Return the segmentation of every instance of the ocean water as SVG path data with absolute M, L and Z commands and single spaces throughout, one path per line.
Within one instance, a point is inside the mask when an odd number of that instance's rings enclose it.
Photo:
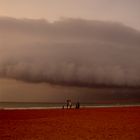
M 63 103 L 46 103 L 42 102 L 44 103 L 40 102 L 0 102 L 0 109 L 38 109 L 43 108 L 41 109 L 46 108 L 63 108 L 61 107 L 65 104 Z
M 64 104 L 65 109 L 66 107 L 66 103 L 46 103 L 42 102 L 44 103 L 40 102 L 0 102 L 0 109 L 12 110 L 13 109 L 55 109 L 57 108 L 61 109 Z M 133 104 L 135 103 L 131 104 L 124 104 L 126 103 L 120 104 L 105 104 L 89 103 L 81 103 L 80 106 L 82 108 L 87 108 L 102 107 L 113 107 L 124 106 L 122 107 L 129 106 L 140 106 L 140 104 L 139 103 Z M 74 102 L 72 108 L 75 108 L 75 104 Z

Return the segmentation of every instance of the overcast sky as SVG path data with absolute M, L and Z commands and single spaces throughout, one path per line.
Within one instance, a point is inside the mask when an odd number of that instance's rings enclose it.
M 95 85 L 112 86 L 140 86 L 140 54 L 140 4 L 140 0 L 23 0 L 0 0 L 0 80 L 0 101 L 63 101 L 68 97 L 77 100 L 79 99 L 87 101 L 91 101 L 96 99 L 99 97 L 104 98 L 104 88 L 102 91 L 95 89 Z M 118 95 L 117 91 L 112 89 L 106 93 L 112 93 L 110 99 L 114 97 L 114 93 Z M 135 99 L 137 94 L 133 94 Z M 128 92 L 121 92 L 128 94 Z M 119 96 L 123 97 L 120 93 Z
M 89 19 L 100 20 L 105 20 L 121 22 L 127 25 L 131 26 L 135 28 L 140 29 L 140 1 L 138 0 L 0 0 L 0 15 L 3 16 L 7 16 L 19 18 L 44 18 L 50 21 L 58 20 L 58 19 L 66 17 L 79 18 Z

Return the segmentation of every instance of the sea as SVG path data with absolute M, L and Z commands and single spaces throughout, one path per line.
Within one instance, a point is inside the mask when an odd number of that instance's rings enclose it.
M 18 110 L 23 109 L 23 110 L 26 109 L 24 110 L 29 109 L 62 109 L 64 105 L 64 108 L 66 108 L 66 103 L 54 103 L 38 102 L 0 102 L 0 110 L 16 110 L 20 109 Z M 101 104 L 97 103 L 99 104 L 95 103 L 80 103 L 80 108 L 93 108 L 108 107 L 119 107 L 123 106 L 121 107 L 134 106 L 140 106 L 140 103 L 127 104 L 123 103 L 119 104 L 121 103 L 113 104 Z M 77 103 L 73 103 L 72 108 L 75 108 L 75 104 Z

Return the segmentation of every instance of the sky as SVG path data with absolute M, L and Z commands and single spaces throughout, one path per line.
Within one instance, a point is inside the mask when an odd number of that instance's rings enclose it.
M 57 20 L 61 18 L 69 18 L 67 17 L 76 18 L 80 18 L 97 20 L 114 21 L 121 22 L 127 25 L 131 26 L 135 28 L 140 29 L 140 17 L 139 19 L 140 7 L 139 9 L 140 1 L 138 0 L 87 0 L 23 0 L 0 0 L 0 16 L 5 16 L 19 18 L 31 18 L 35 19 L 42 18 L 51 21 L 53 21 Z
M 0 82 L 0 101 L 37 101 L 42 102 L 46 101 L 51 102 L 64 101 L 68 98 L 75 100 L 88 101 L 92 102 L 100 99 L 127 98 L 140 98 L 137 90 L 131 91 L 133 90 L 118 91 L 117 87 L 140 87 L 140 77 L 139 73 L 140 69 L 139 55 L 140 51 L 140 20 L 139 16 L 140 10 L 140 0 L 105 0 L 107 1 L 99 0 L 28 0 L 0 0 Z M 115 89 L 107 89 L 104 87 L 115 87 Z M 104 94 L 105 90 L 107 94 Z

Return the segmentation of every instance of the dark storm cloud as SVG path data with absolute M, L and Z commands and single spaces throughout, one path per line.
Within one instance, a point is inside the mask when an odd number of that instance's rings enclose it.
M 104 85 L 109 86 L 113 85 L 118 86 L 140 86 L 140 54 L 140 31 L 135 30 L 130 27 L 124 25 L 120 23 L 98 21 L 94 21 L 77 19 L 66 19 L 51 23 L 44 20 L 16 19 L 0 17 L 0 77 L 8 78 L 12 78 L 29 82 L 44 82 L 56 84 L 68 85 L 87 86 Z

